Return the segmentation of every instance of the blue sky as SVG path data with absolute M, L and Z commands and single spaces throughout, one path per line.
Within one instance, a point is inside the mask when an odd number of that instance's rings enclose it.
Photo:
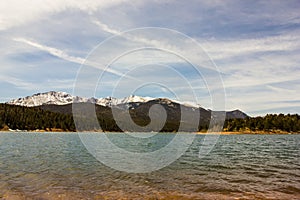
M 18 0 L 0 1 L 0 88 L 1 94 L 0 101 L 5 102 L 11 99 L 31 95 L 35 93 L 53 90 L 72 93 L 78 72 L 87 57 L 96 46 L 108 38 L 128 30 L 143 27 L 158 27 L 176 30 L 196 40 L 216 65 L 222 78 L 223 84 L 220 88 L 214 88 L 216 92 L 224 87 L 226 94 L 226 110 L 240 109 L 253 116 L 269 113 L 300 113 L 300 1 L 235 1 L 231 0 L 223 1 L 196 1 L 192 0 L 186 1 L 133 0 L 129 1 L 121 0 L 88 0 L 82 1 L 76 0 L 62 1 L 58 0 L 44 1 L 34 0 L 28 1 Z M 214 79 L 214 73 L 210 73 L 203 60 L 194 57 L 205 77 L 197 76 L 188 64 L 175 57 L 169 55 L 165 58 L 159 57 L 158 65 L 145 61 L 149 55 L 162 55 L 154 50 L 148 54 L 142 51 L 121 58 L 110 67 L 111 71 L 105 74 L 96 89 L 95 96 L 100 97 L 110 96 L 118 83 L 122 83 L 122 87 L 118 88 L 119 93 L 114 96 L 123 95 L 122 91 L 136 86 L 134 94 L 157 97 L 162 96 L 173 97 L 172 91 L 183 96 L 188 92 L 185 83 L 187 79 L 193 83 L 193 92 L 197 95 L 198 103 L 206 107 L 210 107 L 210 91 L 206 88 L 205 79 Z M 125 49 L 136 43 L 144 42 L 162 47 L 168 47 L 170 40 L 177 40 L 161 36 L 159 41 L 150 41 L 147 34 L 138 39 L 128 38 L 124 41 L 116 41 L 110 43 L 105 49 L 108 57 L 114 48 Z M 119 75 L 128 72 L 128 77 L 138 77 L 149 82 L 158 82 L 163 79 L 166 87 L 161 87 L 157 84 L 143 86 L 143 83 L 131 78 L 127 79 Z M 194 47 L 190 46 L 190 55 L 195 53 Z M 178 71 L 174 75 L 167 66 L 171 66 L 172 71 Z M 179 42 L 175 49 L 183 48 Z M 178 73 L 184 80 L 176 77 Z M 98 68 L 99 74 L 104 69 Z

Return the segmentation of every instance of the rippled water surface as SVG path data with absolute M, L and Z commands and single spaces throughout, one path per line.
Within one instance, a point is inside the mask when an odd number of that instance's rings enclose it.
M 0 133 L 0 199 L 142 199 L 300 199 L 300 135 L 221 135 L 212 151 L 206 157 L 199 159 L 198 154 L 204 135 L 198 135 L 186 154 L 169 166 L 154 172 L 142 174 L 136 174 L 116 171 L 100 163 L 85 149 L 77 134 L 63 133 Z M 132 144 L 130 140 L 124 139 L 124 134 L 114 134 L 111 140 L 117 141 L 122 148 L 134 146 L 135 150 L 149 146 L 141 144 Z M 173 134 L 161 134 L 162 142 L 173 139 Z M 166 144 L 152 144 L 158 146 Z

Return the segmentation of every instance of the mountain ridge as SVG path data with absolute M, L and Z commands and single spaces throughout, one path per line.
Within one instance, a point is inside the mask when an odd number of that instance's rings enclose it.
M 190 107 L 201 107 L 197 104 L 192 102 L 181 102 L 176 100 L 165 98 L 143 97 L 135 95 L 130 95 L 130 96 L 118 99 L 118 98 L 107 96 L 109 97 L 105 97 L 99 98 L 92 97 L 86 98 L 88 97 L 73 96 L 69 93 L 57 91 L 48 91 L 50 92 L 38 93 L 34 94 L 30 96 L 22 97 L 6 102 L 8 104 L 13 105 L 17 105 L 29 107 L 34 107 L 44 105 L 64 105 L 72 103 L 91 103 L 104 106 L 110 106 L 108 107 L 115 106 L 121 104 L 125 104 L 135 102 L 135 103 L 139 102 L 144 103 L 152 100 L 159 99 L 164 99 L 167 101 L 171 101 L 183 105 Z
M 78 103 L 79 111 L 78 115 L 83 122 L 79 127 L 75 126 L 72 111 L 72 104 L 62 105 L 44 105 L 40 107 L 27 107 L 0 103 L 0 131 L 61 131 L 93 131 L 116 132 L 122 132 L 126 131 L 135 132 L 141 130 L 128 126 L 121 130 L 114 118 L 115 114 L 121 117 L 120 120 L 124 122 L 128 119 L 128 115 L 124 115 L 127 111 L 117 107 L 116 113 L 112 114 L 112 108 L 88 103 Z M 285 134 L 300 133 L 300 116 L 297 114 L 269 114 L 263 117 L 248 117 L 244 119 L 226 119 L 223 127 L 223 131 L 228 132 L 262 134 L 268 133 L 275 134 Z M 168 106 L 168 104 L 162 104 L 166 111 L 167 115 L 167 119 L 165 124 L 159 132 L 175 132 L 179 131 L 188 132 L 206 132 L 213 116 L 211 111 L 200 108 L 195 110 L 189 107 L 180 106 L 174 102 L 173 106 Z M 131 118 L 138 126 L 143 128 L 150 123 L 149 108 L 156 104 L 156 101 L 150 101 L 137 107 L 137 109 L 129 110 Z M 190 119 L 184 120 L 180 119 L 180 109 L 187 109 L 188 112 L 196 112 L 200 114 L 198 129 L 191 129 Z M 90 109 L 95 109 L 101 130 L 91 122 L 93 121 L 89 113 Z M 151 128 L 144 131 L 153 131 Z M 180 125 L 184 129 L 179 129 Z M 157 115 L 151 116 L 155 118 Z
M 14 99 L 5 103 L 12 105 L 17 105 L 29 107 L 34 107 L 44 105 L 64 105 L 72 103 L 93 103 L 98 105 L 107 106 L 111 106 L 132 102 L 146 102 L 156 98 L 147 97 L 143 97 L 132 95 L 129 96 L 121 99 L 119 99 L 112 97 L 99 98 L 91 97 L 89 98 L 77 96 L 72 96 L 72 95 L 65 92 L 48 91 L 50 92 L 38 93 L 31 95 L 33 96 L 28 96 L 16 99 Z
M 29 96 L 12 100 L 6 103 L 10 105 L 15 105 L 29 107 L 40 107 L 47 110 L 62 113 L 66 112 L 68 113 L 73 112 L 69 109 L 65 109 L 68 104 L 77 103 L 89 103 L 105 107 L 111 107 L 115 106 L 124 109 L 133 109 L 137 108 L 143 104 L 153 101 L 157 104 L 165 104 L 166 107 L 178 104 L 184 107 L 188 107 L 194 109 L 201 109 L 205 112 L 211 112 L 211 110 L 202 108 L 200 105 L 194 103 L 188 102 L 182 102 L 175 100 L 173 100 L 166 98 L 140 97 L 141 96 L 132 95 L 119 99 L 112 97 L 99 98 L 91 97 L 89 98 L 77 96 L 73 96 L 65 92 L 48 91 L 50 92 L 38 93 Z M 234 110 L 232 111 L 226 111 L 226 119 L 243 119 L 249 116 L 247 114 L 239 110 Z
M 211 120 L 215 120 L 219 115 L 224 116 L 225 111 L 214 111 L 200 107 L 201 106 L 193 107 L 183 105 L 179 102 L 164 98 L 148 99 L 144 102 L 140 102 L 140 97 L 131 96 L 126 99 L 117 101 L 115 98 L 108 97 L 103 99 L 109 103 L 104 106 L 96 104 L 97 98 L 86 98 L 81 102 L 81 97 L 74 98 L 70 95 L 66 93 L 49 92 L 47 93 L 40 93 L 27 97 L 14 100 L 9 103 L 0 103 L 0 130 L 6 131 L 11 129 L 16 131 L 20 130 L 67 131 L 93 131 L 116 132 L 149 132 L 153 131 L 168 132 L 204 132 L 209 129 Z M 269 114 L 263 117 L 250 117 L 238 109 L 231 111 L 227 111 L 223 127 L 223 131 L 228 132 L 232 132 L 260 133 L 261 131 L 271 133 L 300 133 L 300 116 L 296 114 L 292 115 L 277 114 Z M 160 125 L 164 111 L 166 114 L 166 120 L 162 127 Z M 21 100 L 26 100 L 34 106 L 28 107 L 22 105 L 27 105 Z M 120 102 L 116 106 L 110 101 Z M 93 114 L 93 110 L 95 111 L 97 123 Z M 83 123 L 75 125 L 76 120 Z M 13 105 L 13 103 L 19 103 L 20 105 Z M 161 113 L 160 106 L 164 109 Z M 134 121 L 133 125 L 130 120 Z M 30 98 L 33 96 L 35 99 Z

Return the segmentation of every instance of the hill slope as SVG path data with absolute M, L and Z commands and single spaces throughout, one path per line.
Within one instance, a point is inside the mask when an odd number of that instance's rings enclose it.
M 100 127 L 93 124 L 88 110 L 95 109 L 98 121 L 103 131 L 121 131 L 113 116 L 112 109 L 111 107 L 104 106 L 87 103 L 79 103 L 77 108 L 80 115 L 80 120 L 83 120 L 83 126 L 77 127 L 75 129 L 74 120 L 72 114 L 72 104 L 62 105 L 45 105 L 38 107 L 28 107 L 4 104 L 0 104 L 0 130 L 9 130 L 7 128 L 23 130 L 33 130 L 40 129 L 47 130 L 60 129 L 66 131 L 82 131 L 87 130 L 92 131 L 97 129 Z M 249 117 L 242 119 L 226 119 L 224 126 L 224 130 L 229 131 L 246 131 L 244 130 L 275 132 L 281 131 L 290 132 L 300 132 L 300 116 L 296 114 L 292 115 L 274 114 L 270 114 L 263 117 Z M 177 131 L 179 126 L 183 124 L 184 129 L 180 131 L 195 131 L 190 127 L 189 120 L 185 121 L 181 121 L 180 114 L 180 109 L 184 109 L 187 112 L 192 112 L 200 115 L 198 131 L 206 130 L 210 120 L 211 111 L 200 108 L 198 110 L 190 107 L 182 107 L 175 103 L 167 104 L 162 104 L 167 114 L 167 118 L 166 122 L 160 131 L 166 131 L 170 132 Z M 157 100 L 153 100 L 138 106 L 134 105 L 136 109 L 129 109 L 130 116 L 135 123 L 142 127 L 150 123 L 150 119 L 148 112 L 150 107 L 158 103 Z M 127 112 L 123 107 L 115 107 L 114 113 L 119 116 L 120 120 L 125 122 L 129 119 L 126 114 Z M 125 131 L 138 131 L 135 127 L 128 126 Z M 145 131 L 152 131 L 150 128 Z

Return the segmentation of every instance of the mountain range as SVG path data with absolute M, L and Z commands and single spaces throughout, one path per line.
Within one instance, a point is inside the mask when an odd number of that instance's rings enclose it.
M 133 95 L 120 99 L 109 97 L 99 99 L 94 97 L 89 98 L 69 95 L 68 93 L 51 91 L 52 92 L 40 93 L 25 97 L 12 100 L 6 103 L 0 103 L 0 131 L 16 130 L 41 131 L 80 131 L 137 132 L 147 132 L 151 131 L 170 132 L 195 132 L 197 131 L 206 132 L 210 126 L 212 121 L 215 122 L 218 116 L 226 114 L 226 119 L 223 126 L 223 131 L 250 132 L 258 133 L 261 131 L 269 133 L 300 133 L 300 116 L 297 114 L 268 114 L 265 116 L 250 117 L 240 110 L 226 111 L 213 111 L 202 107 L 194 103 L 181 102 L 165 98 L 156 98 L 135 96 Z M 79 120 L 81 122 L 79 127 L 75 122 Z M 220 124 L 212 128 L 219 128 Z
M 75 103 L 89 103 L 94 104 L 105 107 L 109 107 L 116 106 L 120 108 L 134 109 L 144 104 L 148 103 L 152 104 L 152 103 L 168 105 L 169 107 L 175 104 L 190 108 L 197 109 L 201 108 L 202 111 L 212 112 L 201 107 L 197 104 L 192 102 L 180 102 L 176 100 L 171 100 L 167 98 L 139 97 L 141 96 L 132 95 L 119 99 L 112 97 L 99 98 L 91 97 L 90 98 L 77 96 L 73 96 L 65 92 L 49 91 L 50 92 L 39 93 L 29 96 L 11 100 L 7 104 L 11 105 L 15 105 L 29 107 L 41 107 L 51 111 L 61 112 L 58 110 L 62 110 L 59 106 Z M 231 111 L 226 111 L 226 119 L 242 119 L 248 117 L 247 114 L 239 110 L 235 110 Z
M 165 98 L 142 97 L 133 95 L 120 99 L 112 97 L 100 98 L 93 97 L 89 98 L 84 97 L 74 96 L 64 92 L 60 92 L 50 91 L 51 92 L 40 93 L 25 97 L 12 100 L 4 104 L 10 106 L 15 106 L 28 109 L 24 112 L 37 112 L 42 116 L 42 111 L 44 111 L 66 116 L 68 118 L 73 115 L 74 107 L 76 110 L 76 115 L 80 116 L 80 120 L 84 120 L 84 126 L 75 128 L 81 131 L 86 130 L 97 130 L 97 126 L 91 123 L 93 120 L 90 114 L 90 110 L 95 110 L 99 124 L 104 131 L 123 131 L 144 132 L 156 130 L 163 114 L 160 110 L 151 110 L 155 104 L 164 108 L 166 116 L 166 120 L 159 131 L 171 132 L 180 130 L 183 131 L 194 131 L 207 130 L 211 120 L 215 117 L 215 113 L 219 112 L 226 113 L 226 119 L 243 119 L 249 117 L 245 113 L 239 110 L 230 111 L 226 112 L 222 111 L 213 111 L 201 107 L 194 103 L 181 102 Z M 59 122 L 51 117 L 41 121 L 46 122 L 50 120 L 53 125 Z M 69 127 L 65 130 L 74 130 L 74 124 L 68 120 Z M 132 120 L 136 125 L 132 124 L 128 119 L 128 111 Z M 21 121 L 22 127 L 27 127 L 26 122 Z M 156 124 L 150 127 L 148 125 L 156 121 Z M 119 122 L 118 124 L 115 118 L 117 115 Z M 186 117 L 182 118 L 183 112 Z M 120 123 L 124 126 L 119 128 Z M 22 110 L 18 109 L 18 112 L 23 112 Z M 195 123 L 199 126 L 194 127 Z M 39 126 L 44 127 L 41 123 Z M 199 120 L 199 124 L 195 119 Z
M 130 96 L 119 99 L 113 97 L 97 98 L 93 97 L 89 98 L 77 96 L 72 96 L 72 95 L 65 92 L 61 92 L 49 91 L 51 92 L 40 93 L 34 94 L 34 95 L 16 99 L 10 101 L 6 103 L 12 105 L 17 105 L 29 107 L 34 107 L 44 105 L 64 105 L 72 103 L 90 103 L 99 105 L 104 106 L 109 106 L 109 107 L 123 104 L 134 103 L 145 103 L 149 101 L 156 99 L 152 97 L 142 97 L 134 95 L 130 95 Z M 198 107 L 199 105 L 189 102 L 181 102 L 174 100 L 170 101 L 175 102 L 186 106 L 193 107 Z

